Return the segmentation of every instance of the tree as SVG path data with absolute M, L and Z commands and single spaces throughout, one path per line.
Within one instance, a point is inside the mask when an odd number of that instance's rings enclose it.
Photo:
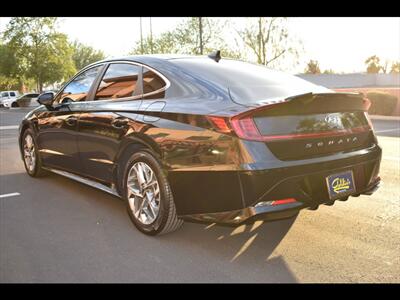
M 390 73 L 400 73 L 400 61 L 396 61 L 398 62 L 393 62 L 392 64 Z
M 272 63 L 282 59 L 289 54 L 293 55 L 297 58 L 299 50 L 294 47 L 289 38 L 288 30 L 285 23 L 286 18 L 280 18 L 276 17 L 270 18 L 261 17 L 254 19 L 242 30 L 238 30 L 236 31 L 245 44 L 250 48 L 257 58 L 257 63 L 262 64 L 266 66 Z
M 18 77 L 16 58 L 13 52 L 7 44 L 0 43 L 0 90 L 10 90 L 19 89 L 20 81 Z
M 129 53 L 134 54 L 151 54 L 151 48 L 153 45 L 153 53 L 157 53 L 161 54 L 166 53 L 177 53 L 176 50 L 172 34 L 171 32 L 164 32 L 158 37 L 153 37 L 153 41 L 151 41 L 150 37 L 146 37 L 146 38 L 136 43 L 135 48 Z
M 103 52 L 99 50 L 95 50 L 94 48 L 75 41 L 72 44 L 73 53 L 72 58 L 76 69 L 79 70 L 90 64 L 95 62 L 101 60 L 105 59 L 105 56 Z
M 307 64 L 307 66 L 304 72 L 306 74 L 321 74 L 318 61 L 310 60 Z
M 389 64 L 389 60 L 384 60 L 386 61 L 382 64 L 381 65 L 381 69 L 384 74 L 386 74 L 389 70 L 388 71 Z
M 366 59 L 365 63 L 367 66 L 367 73 L 379 73 L 382 67 L 380 65 L 380 58 L 375 55 L 372 56 Z
M 24 92 L 28 89 L 32 89 L 34 86 L 34 82 L 28 78 L 25 78 L 22 73 L 21 67 L 15 54 L 8 44 L 6 44 L 0 41 L 0 90 L 18 90 Z
M 325 74 L 335 74 L 335 71 L 332 69 L 327 69 L 322 73 Z
M 57 18 L 53 17 L 13 17 L 7 25 L 3 37 L 15 54 L 18 61 L 18 65 L 22 76 L 28 78 L 34 78 L 39 92 L 42 92 L 44 84 L 51 84 L 70 76 L 76 71 L 72 57 L 72 49 L 68 42 L 65 34 L 57 32 L 56 27 Z
M 8 44 L 0 43 L 0 74 L 1 74 L 8 77 L 16 77 L 18 73 L 18 68 L 17 59 L 14 53 Z
M 130 54 L 152 53 L 151 46 L 153 46 L 153 53 L 173 53 L 184 54 L 201 55 L 201 53 L 209 53 L 217 49 L 219 49 L 224 57 L 239 58 L 241 57 L 240 53 L 230 49 L 220 34 L 226 24 L 214 19 L 201 17 L 201 23 L 197 17 L 193 17 L 182 21 L 175 29 L 164 32 L 157 37 L 152 38 L 148 37 L 136 43 Z

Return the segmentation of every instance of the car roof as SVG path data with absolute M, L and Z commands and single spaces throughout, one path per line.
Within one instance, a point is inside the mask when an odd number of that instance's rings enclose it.
M 136 62 L 144 64 L 161 63 L 162 64 L 163 62 L 167 63 L 169 61 L 179 59 L 211 59 L 206 56 L 185 55 L 177 54 L 145 54 L 141 55 L 136 55 L 116 57 L 109 58 L 99 61 L 96 62 L 86 67 L 101 63 L 113 62 L 114 61 L 129 61 Z

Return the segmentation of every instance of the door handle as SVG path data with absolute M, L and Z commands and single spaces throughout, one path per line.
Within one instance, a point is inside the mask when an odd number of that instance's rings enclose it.
M 128 119 L 124 118 L 116 118 L 118 119 L 114 119 L 111 124 L 112 126 L 113 127 L 117 129 L 121 129 L 127 126 L 129 121 Z
M 65 119 L 65 123 L 70 126 L 75 126 L 77 122 L 77 119 L 79 119 L 75 116 L 69 116 L 69 117 Z

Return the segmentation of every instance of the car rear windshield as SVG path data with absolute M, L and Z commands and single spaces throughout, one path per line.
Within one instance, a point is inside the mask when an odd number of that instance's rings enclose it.
M 261 65 L 226 59 L 221 59 L 218 63 L 210 59 L 202 59 L 191 58 L 187 59 L 177 59 L 173 62 L 189 72 L 194 73 L 198 76 L 215 83 L 226 87 L 229 91 L 232 100 L 238 103 L 247 105 L 258 104 L 267 100 L 279 100 L 292 96 L 312 92 L 321 92 L 319 93 L 333 92 L 328 89 L 311 83 L 296 76 L 273 70 Z

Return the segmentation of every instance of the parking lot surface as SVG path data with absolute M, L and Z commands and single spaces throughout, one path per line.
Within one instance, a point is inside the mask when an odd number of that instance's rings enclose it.
M 28 110 L 24 109 L 0 110 L 0 282 L 246 282 L 400 282 L 400 123 L 394 120 L 379 120 L 373 121 L 383 153 L 380 173 L 385 184 L 372 196 L 362 196 L 343 202 L 338 201 L 332 206 L 322 206 L 316 211 L 304 210 L 294 219 L 234 227 L 227 227 L 211 224 L 185 223 L 181 229 L 174 233 L 158 237 L 145 236 L 133 227 L 129 219 L 122 200 L 92 188 L 57 175 L 36 179 L 26 175 L 17 145 L 17 126 Z

